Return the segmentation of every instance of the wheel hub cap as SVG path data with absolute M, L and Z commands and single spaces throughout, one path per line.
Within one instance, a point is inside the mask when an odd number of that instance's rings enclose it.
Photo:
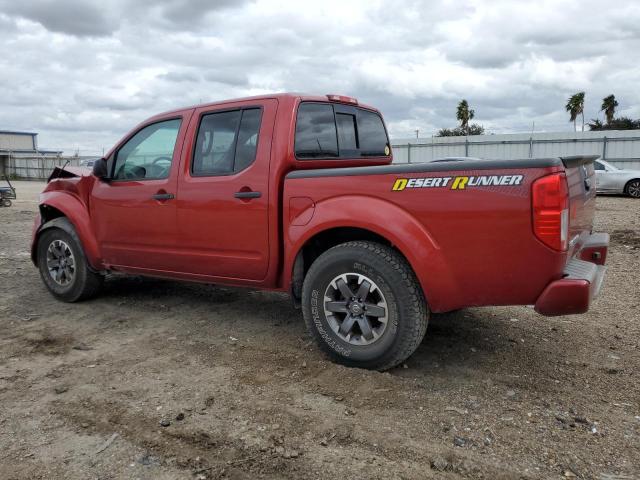
M 363 275 L 355 273 L 345 273 L 334 278 L 326 288 L 324 298 L 324 309 L 327 320 L 333 331 L 343 340 L 353 345 L 367 345 L 376 342 L 386 330 L 388 318 L 388 305 L 382 292 L 376 284 L 369 278 Z
M 363 306 L 358 302 L 352 302 L 349 307 L 351 314 L 356 315 L 361 315 L 363 312 Z

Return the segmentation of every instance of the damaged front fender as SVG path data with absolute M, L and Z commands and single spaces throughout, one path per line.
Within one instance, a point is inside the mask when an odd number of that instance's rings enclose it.
M 39 214 L 35 221 L 32 235 L 31 250 L 31 257 L 35 264 L 37 260 L 37 242 L 41 232 L 49 228 L 60 228 L 64 230 L 68 228 L 73 228 L 79 238 L 89 265 L 95 270 L 103 270 L 103 264 L 97 240 L 92 229 L 88 203 L 88 198 L 96 178 L 84 169 L 60 169 L 56 168 L 52 174 L 50 180 L 45 189 L 40 195 Z

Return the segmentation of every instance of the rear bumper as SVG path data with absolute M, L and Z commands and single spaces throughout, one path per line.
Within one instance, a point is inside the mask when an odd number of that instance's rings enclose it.
M 552 282 L 546 287 L 535 303 L 535 311 L 546 316 L 553 316 L 585 313 L 589 308 L 591 302 L 599 293 L 603 282 L 606 269 L 603 264 L 606 258 L 609 241 L 609 235 L 605 233 L 591 235 L 574 258 L 569 261 L 565 268 L 563 278 Z

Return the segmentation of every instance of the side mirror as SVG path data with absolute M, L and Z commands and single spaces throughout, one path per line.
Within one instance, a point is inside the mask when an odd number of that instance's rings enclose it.
M 105 181 L 109 180 L 108 172 L 107 163 L 106 159 L 100 158 L 99 160 L 95 161 L 92 172 L 94 176 L 101 180 Z

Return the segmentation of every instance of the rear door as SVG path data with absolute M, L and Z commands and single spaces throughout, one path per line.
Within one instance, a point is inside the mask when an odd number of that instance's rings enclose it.
M 185 150 L 177 192 L 177 223 L 179 236 L 175 259 L 177 268 L 184 273 L 245 280 L 262 280 L 266 276 L 269 258 L 269 172 L 272 136 L 278 100 L 268 99 L 253 103 L 241 102 L 197 109 L 188 134 L 189 144 Z
M 182 141 L 190 119 L 190 111 L 181 115 L 156 121 L 142 127 L 120 146 L 109 161 L 112 178 L 109 182 L 97 181 L 92 192 L 90 207 L 92 221 L 104 260 L 107 264 L 118 267 L 151 270 L 168 270 L 171 266 L 171 252 L 176 242 L 176 208 L 175 197 Z

